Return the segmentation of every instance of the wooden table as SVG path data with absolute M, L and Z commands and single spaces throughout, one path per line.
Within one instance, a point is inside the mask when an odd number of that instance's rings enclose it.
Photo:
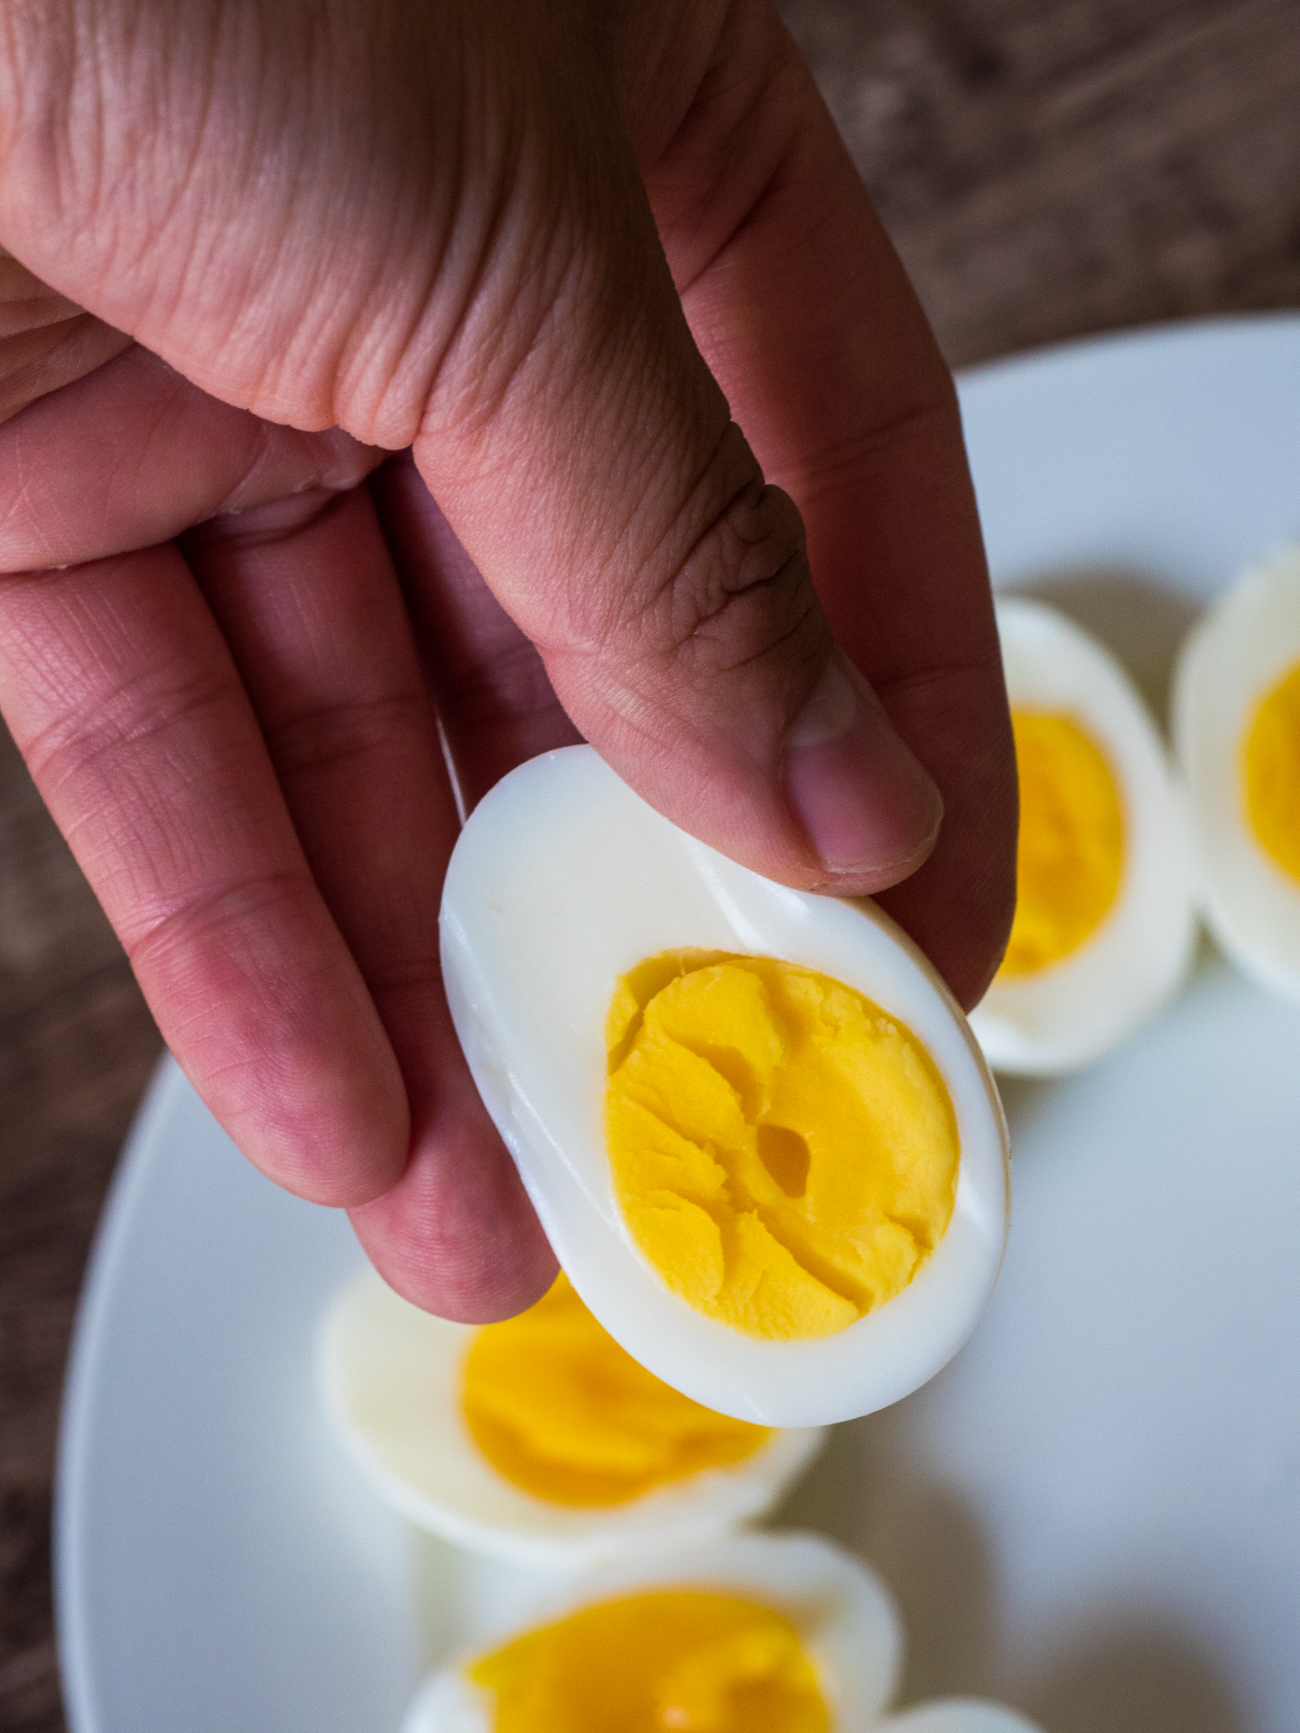
M 1081 333 L 1229 310 L 1300 305 L 1300 6 L 1293 0 L 783 0 L 785 16 L 817 72 L 858 164 L 915 279 L 949 357 L 957 366 Z M 122 956 L 6 738 L 0 745 L 0 1733 L 58 1733 L 63 1728 L 50 1603 L 49 1526 L 53 1452 L 64 1358 L 86 1252 L 117 1150 L 161 1045 Z

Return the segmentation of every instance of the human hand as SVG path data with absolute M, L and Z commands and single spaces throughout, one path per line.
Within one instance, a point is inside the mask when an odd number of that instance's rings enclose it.
M 235 1139 L 273 1178 L 318 1201 L 345 1205 L 382 1273 L 423 1305 L 472 1319 L 524 1304 L 550 1276 L 550 1255 L 461 1062 L 437 977 L 436 910 L 456 812 L 438 748 L 432 691 L 470 802 L 516 761 L 574 736 L 563 709 L 631 784 L 678 823 L 756 869 L 795 885 L 880 896 L 970 1003 L 995 967 L 1010 917 L 1015 777 L 980 545 L 950 381 L 816 92 L 765 0 L 661 0 L 647 6 L 266 0 L 119 0 L 0 6 L 0 239 L 36 276 L 9 261 L 0 465 L 0 688 L 9 725 L 124 942 L 169 1045 Z M 415 454 L 373 478 L 384 448 Z

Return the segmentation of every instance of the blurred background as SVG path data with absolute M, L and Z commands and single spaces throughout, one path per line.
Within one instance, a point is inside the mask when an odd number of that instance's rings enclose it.
M 1115 328 L 1267 308 L 1300 307 L 1300 9 L 1295 0 L 901 0 L 781 0 L 780 9 L 809 61 L 954 367 L 967 367 L 1020 350 Z M 29 782 L 10 741 L 0 733 L 0 1733 L 63 1733 L 50 1590 L 50 1491 L 63 1365 L 86 1253 L 118 1150 L 161 1045 L 116 943 Z

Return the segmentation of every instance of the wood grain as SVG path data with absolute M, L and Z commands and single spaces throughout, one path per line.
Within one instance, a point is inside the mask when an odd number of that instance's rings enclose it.
M 934 0 L 784 0 L 782 12 L 817 73 L 856 161 L 917 284 L 948 356 L 957 366 L 1087 332 L 1172 318 L 1300 303 L 1300 6 L 1289 0 Z M 49 1587 L 49 1509 L 59 1387 L 82 1267 L 115 1154 L 160 1044 L 113 938 L 6 741 L 0 744 L 0 1733 L 59 1733 L 62 1728 Z
M 1076 0 L 785 0 L 784 15 L 819 79 L 860 171 L 918 288 L 949 359 L 956 366 L 1090 332 L 1197 315 L 1298 304 L 1300 283 L 1300 12 L 1292 0 L 1144 0 L 1143 5 Z

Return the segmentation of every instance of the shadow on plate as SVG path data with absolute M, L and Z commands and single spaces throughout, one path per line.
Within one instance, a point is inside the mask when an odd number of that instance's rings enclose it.
M 1051 1733 L 1209 1733 L 1248 1733 L 1244 1712 L 1233 1700 L 1224 1682 L 1191 1643 L 1170 1630 L 1144 1626 L 1140 1613 L 1097 1633 L 1054 1666 L 1023 1700 L 1023 1708 Z
M 1248 1724 L 1221 1677 L 1194 1642 L 1145 1618 L 1140 1607 L 1093 1625 L 1063 1646 L 1050 1666 L 1029 1675 L 1006 1656 L 997 1614 L 998 1592 L 990 1546 L 977 1515 L 956 1491 L 927 1476 L 905 1448 L 899 1408 L 834 1428 L 825 1451 L 775 1514 L 775 1525 L 814 1529 L 856 1552 L 879 1571 L 895 1595 L 905 1633 L 904 1671 L 898 1695 L 899 1705 L 939 1696 L 985 1696 L 1009 1703 L 1053 1733 L 1248 1733 Z
M 1108 566 L 1049 570 L 1031 582 L 1000 593 L 1028 596 L 1055 608 L 1081 626 L 1113 652 L 1132 677 L 1161 727 L 1167 730 L 1171 678 L 1177 652 L 1200 611 L 1196 602 L 1158 577 L 1137 567 Z
M 899 1701 L 946 1695 L 998 1695 L 990 1551 L 980 1523 L 956 1493 L 919 1473 L 892 1445 L 891 1411 L 833 1428 L 826 1450 L 778 1510 L 776 1524 L 815 1529 L 857 1553 L 879 1571 L 896 1598 L 905 1633 L 904 1671 Z

